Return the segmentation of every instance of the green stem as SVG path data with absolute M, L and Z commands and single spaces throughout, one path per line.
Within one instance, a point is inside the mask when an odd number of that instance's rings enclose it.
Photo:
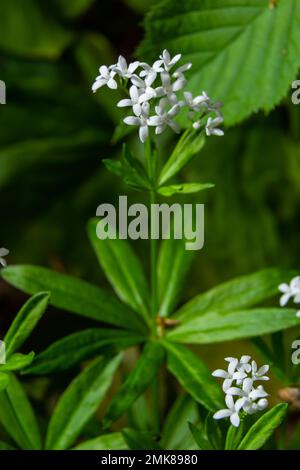
M 150 257 L 151 279 L 151 295 L 152 303 L 151 308 L 154 319 L 157 315 L 157 307 L 158 309 L 157 301 L 157 251 L 158 253 L 157 246 L 157 240 L 150 237 Z M 155 191 L 151 191 L 150 196 L 150 211 L 151 209 L 151 205 L 156 203 L 156 195 Z M 151 221 L 151 233 L 154 228 L 153 225 L 153 221 Z

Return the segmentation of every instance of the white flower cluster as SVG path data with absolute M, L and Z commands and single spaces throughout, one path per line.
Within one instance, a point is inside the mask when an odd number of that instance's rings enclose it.
M 222 388 L 225 394 L 225 401 L 227 408 L 220 410 L 213 415 L 215 419 L 229 418 L 233 426 L 238 427 L 240 423 L 240 418 L 239 413 L 243 411 L 247 414 L 252 414 L 265 409 L 268 405 L 267 394 L 262 385 L 255 386 L 256 381 L 266 381 L 270 379 L 265 375 L 269 369 L 269 365 L 264 365 L 258 369 L 257 364 L 254 360 L 251 360 L 251 356 L 244 355 L 239 359 L 232 357 L 228 357 L 224 359 L 229 363 L 227 371 L 220 369 L 215 370 L 212 374 L 215 377 L 224 379 Z M 234 402 L 234 396 L 238 398 Z
M 0 264 L 2 267 L 6 267 L 7 265 L 7 263 L 4 257 L 8 255 L 10 251 L 5 248 L 0 248 Z
M 139 139 L 144 143 L 149 135 L 149 126 L 155 127 L 156 134 L 161 134 L 169 126 L 176 134 L 181 130 L 175 119 L 183 108 L 187 108 L 189 117 L 193 122 L 193 129 L 199 129 L 204 126 L 207 136 L 213 135 L 222 136 L 224 132 L 219 127 L 223 120 L 220 110 L 222 103 L 218 102 L 213 102 L 205 92 L 195 97 L 188 91 L 183 93 L 183 99 L 179 99 L 178 92 L 184 88 L 187 82 L 183 74 L 193 66 L 190 62 L 174 70 L 175 66 L 181 58 L 181 54 L 177 54 L 172 58 L 167 50 L 164 50 L 157 60 L 151 65 L 142 62 L 136 61 L 128 65 L 124 57 L 119 57 L 117 64 L 106 66 L 102 65 L 99 70 L 100 74 L 96 79 L 92 87 L 93 93 L 106 84 L 110 89 L 117 89 L 119 80 L 120 84 L 128 90 L 129 96 L 118 103 L 118 107 L 132 107 L 133 115 L 125 117 L 124 122 L 128 125 L 134 125 L 139 127 Z
M 282 295 L 280 299 L 280 306 L 283 307 L 288 303 L 291 298 L 293 298 L 294 303 L 299 304 L 300 304 L 300 276 L 295 276 L 290 282 L 290 284 L 285 283 L 279 284 L 278 288 Z M 296 312 L 296 316 L 300 318 L 300 311 Z

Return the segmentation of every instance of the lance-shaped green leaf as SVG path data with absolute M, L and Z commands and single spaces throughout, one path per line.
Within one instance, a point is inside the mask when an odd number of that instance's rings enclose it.
M 158 262 L 158 278 L 159 300 L 160 305 L 159 312 L 160 316 L 165 317 L 171 314 L 181 294 L 185 279 L 193 259 L 195 255 L 195 251 L 185 249 L 185 240 L 171 238 L 163 241 L 161 245 Z
M 170 410 L 166 418 L 162 432 L 161 444 L 164 449 L 184 449 L 183 444 L 186 443 L 188 437 L 191 436 L 187 425 L 189 420 L 194 423 L 200 418 L 197 409 L 198 404 L 188 395 L 180 395 L 177 399 Z
M 7 386 L 9 381 L 9 377 L 6 373 L 2 373 L 2 366 L 0 366 L 0 391 L 4 390 Z
M 194 423 L 189 422 L 189 428 L 195 441 L 197 445 L 200 450 L 213 450 L 213 448 L 208 439 L 205 433 L 204 426 L 198 427 L 193 424 Z
M 174 195 L 175 194 L 188 194 L 195 193 L 214 187 L 214 185 L 210 183 L 188 183 L 184 184 L 176 184 L 168 186 L 163 186 L 157 189 L 157 192 L 162 195 L 166 197 L 169 197 Z
M 151 342 L 146 345 L 134 368 L 130 373 L 125 381 L 113 398 L 109 406 L 103 421 L 103 428 L 109 428 L 113 422 L 123 415 L 132 405 L 135 401 L 148 387 L 155 379 L 164 357 L 164 351 L 161 345 L 156 342 Z
M 3 426 L 12 439 L 23 449 L 28 450 L 37 450 L 41 449 L 41 437 L 34 413 L 25 393 L 20 383 L 13 374 L 9 374 L 9 381 L 5 390 L 0 393 L 0 421 Z
M 105 434 L 90 440 L 83 442 L 76 446 L 73 450 L 128 450 L 128 446 L 121 432 L 114 432 L 116 433 Z
M 18 450 L 15 447 L 5 442 L 1 441 L 0 442 L 0 451 L 5 450 Z
M 40 292 L 28 300 L 21 309 L 13 321 L 4 339 L 6 347 L 6 353 L 7 357 L 20 348 L 29 336 L 44 313 L 48 305 L 50 294 L 47 292 Z
M 101 266 L 106 275 L 120 299 L 129 305 L 143 316 L 147 322 L 148 319 L 149 297 L 149 289 L 141 264 L 127 241 L 119 239 L 108 239 L 101 240 L 97 235 L 97 223 L 103 223 L 96 219 L 92 219 L 88 226 L 88 231 L 89 237 Z
M 20 353 L 16 353 L 10 356 L 7 361 L 4 365 L 0 366 L 0 370 L 3 371 L 14 371 L 21 370 L 30 365 L 34 358 L 35 354 L 36 353 L 32 352 L 26 355 Z
M 182 53 L 184 62 L 192 62 L 193 66 L 189 74 L 188 89 L 197 96 L 203 90 L 216 99 L 224 102 L 225 122 L 232 125 L 260 109 L 270 111 L 286 94 L 293 80 L 297 75 L 300 64 L 300 34 L 298 25 L 300 20 L 300 3 L 293 0 L 252 0 L 248 2 L 237 0 L 187 0 L 179 2 L 172 0 L 166 0 L 157 4 L 146 18 L 146 37 L 139 49 L 139 57 L 155 59 L 165 47 L 173 54 Z M 280 69 L 280 75 L 274 84 L 274 77 Z
M 130 429 L 125 429 L 122 433 L 125 440 L 128 446 L 132 450 L 162 450 L 161 446 L 154 440 L 150 433 L 143 432 L 137 431 Z
M 112 381 L 114 374 L 120 363 L 121 355 L 109 360 L 100 358 L 95 360 L 74 379 L 60 398 L 52 416 L 48 429 L 46 439 L 46 448 L 54 450 L 57 449 L 66 449 L 71 446 L 79 435 L 84 426 L 96 412 Z
M 254 424 L 249 430 L 244 437 L 240 443 L 237 449 L 240 450 L 255 450 L 259 449 L 263 446 L 283 420 L 285 416 L 287 411 L 288 405 L 282 403 L 277 405 L 267 412 L 262 415 Z
M 89 329 L 74 333 L 55 342 L 46 349 L 36 356 L 34 362 L 22 372 L 24 373 L 35 374 L 47 374 L 60 371 L 65 370 L 77 364 L 81 361 L 89 358 L 96 354 L 106 352 L 111 349 L 121 350 L 141 342 L 145 339 L 128 331 L 94 328 Z
M 98 321 L 136 330 L 144 330 L 145 328 L 135 313 L 111 295 L 103 290 L 87 282 L 71 276 L 55 272 L 45 268 L 24 265 L 22 266 L 11 266 L 1 271 L 2 277 L 12 285 L 29 294 L 35 294 L 45 290 L 49 290 L 51 294 L 50 303 L 54 306 L 85 317 L 91 318 Z
M 214 412 L 219 406 L 223 406 L 223 398 L 219 387 L 213 378 L 210 371 L 206 366 L 192 351 L 181 345 L 165 341 L 163 344 L 167 352 L 167 365 L 169 370 L 177 379 L 181 385 L 195 400 L 203 405 L 207 409 Z
M 71 2 L 68 0 L 54 0 L 54 2 L 64 17 L 69 18 L 74 18 L 83 13 L 90 7 L 95 0 L 74 0 Z
M 214 343 L 258 336 L 290 328 L 294 326 L 300 325 L 300 319 L 296 317 L 296 310 L 292 309 L 274 308 L 260 308 L 256 309 L 242 310 L 222 313 L 214 312 L 208 312 L 198 317 L 183 323 L 168 333 L 168 339 L 178 342 L 203 344 L 210 343 Z
M 177 144 L 170 157 L 167 161 L 162 170 L 159 177 L 159 184 L 160 186 L 164 185 L 167 181 L 177 174 L 188 162 L 200 152 L 204 145 L 205 141 L 204 135 L 198 132 L 193 131 L 192 133 L 184 134 Z
M 54 21 L 52 15 L 47 14 L 47 11 L 43 9 L 41 4 L 33 0 L 29 0 L 25 3 L 21 0 L 11 0 L 8 2 L 4 2 L 1 9 L 0 28 L 2 33 L 0 39 L 0 49 L 12 54 L 20 55 L 26 58 L 45 59 L 49 60 L 58 58 L 66 47 L 68 47 L 74 36 L 65 28 Z M 17 24 L 18 28 L 14 32 L 9 28 L 11 24 Z M 28 18 L 30 18 L 30 27 L 28 27 Z
M 183 321 L 197 317 L 205 312 L 210 311 L 224 312 L 234 310 L 243 309 L 250 306 L 256 305 L 265 300 L 279 293 L 278 289 L 278 285 L 283 282 L 287 282 L 296 275 L 295 271 L 270 268 L 248 275 L 243 276 L 224 283 L 204 293 L 199 295 L 192 299 L 182 307 L 175 314 L 176 319 Z

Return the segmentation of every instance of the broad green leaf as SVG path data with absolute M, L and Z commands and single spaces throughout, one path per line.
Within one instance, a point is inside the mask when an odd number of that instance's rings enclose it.
M 122 434 L 122 433 L 117 432 L 109 434 L 105 434 L 98 437 L 79 444 L 73 450 L 128 450 L 128 446 Z
M 286 414 L 288 406 L 287 404 L 281 404 L 283 403 L 277 405 L 267 412 L 262 415 L 254 424 L 249 430 L 244 437 L 238 446 L 238 450 L 255 450 L 259 449 L 263 446 L 283 420 Z
M 178 397 L 168 414 L 166 418 L 162 432 L 161 445 L 164 449 L 184 449 L 183 445 L 190 433 L 187 425 L 189 420 L 195 423 L 199 418 L 199 414 L 197 410 L 197 405 L 193 399 L 188 395 L 183 395 Z
M 12 439 L 23 449 L 28 450 L 37 450 L 41 449 L 41 438 L 37 423 L 32 408 L 20 383 L 13 374 L 9 374 L 9 383 L 5 390 L 0 393 L 0 421 L 3 426 Z
M 3 367 L 4 366 L 0 366 L 0 391 L 4 390 L 7 386 L 9 381 L 9 377 L 8 374 L 2 373 Z
M 148 387 L 155 379 L 155 377 L 158 372 L 164 357 L 164 351 L 160 344 L 156 342 L 151 342 L 146 345 L 134 368 L 130 373 L 125 381 L 113 398 L 108 407 L 108 409 L 103 421 L 103 428 L 105 429 L 110 427 L 112 423 L 124 414 L 132 405 L 135 401 Z
M 46 442 L 46 448 L 54 450 L 65 449 L 71 446 L 79 435 L 84 426 L 96 412 L 112 381 L 114 374 L 120 363 L 121 356 L 109 360 L 100 358 L 95 360 L 74 379 L 60 398 L 58 403 L 51 418 L 47 433 Z
M 54 306 L 85 317 L 91 318 L 98 321 L 136 330 L 143 330 L 144 328 L 137 316 L 129 308 L 122 304 L 110 294 L 99 288 L 80 279 L 67 275 L 52 271 L 46 268 L 24 265 L 22 266 L 11 266 L 1 271 L 2 277 L 12 285 L 29 294 L 35 294 L 46 289 L 50 291 L 51 295 L 50 302 Z
M 45 11 L 38 1 L 34 0 L 28 0 L 25 2 L 22 0 L 12 0 L 1 3 L 0 27 L 1 32 L 0 43 L 0 48 L 6 52 L 23 56 L 29 58 L 36 58 L 55 59 L 59 57 L 63 51 L 72 41 L 73 35 L 54 21 L 53 17 Z M 30 18 L 30 26 L 28 23 Z
M 74 18 L 85 12 L 94 2 L 96 0 L 72 0 L 70 3 L 70 0 L 54 0 L 57 6 L 57 7 L 66 18 Z
M 295 271 L 290 271 L 272 268 L 270 268 L 248 275 L 243 276 L 226 282 L 208 291 L 193 298 L 175 313 L 175 318 L 181 321 L 185 321 L 193 318 L 197 318 L 204 313 L 210 311 L 224 312 L 234 310 L 236 310 L 255 305 L 277 294 L 279 295 L 278 285 L 283 282 L 287 282 L 295 276 Z
M 210 371 L 206 366 L 192 351 L 181 345 L 170 343 L 166 341 L 163 344 L 167 352 L 167 365 L 169 370 L 177 379 L 181 385 L 195 400 L 203 405 L 207 410 L 216 411 L 219 407 L 223 406 L 222 394 L 219 387 L 213 378 Z
M 214 187 L 214 185 L 209 183 L 187 183 L 185 184 L 178 184 L 167 186 L 163 186 L 157 189 L 157 192 L 162 195 L 167 197 L 172 196 L 175 194 L 186 194 L 195 193 Z
M 16 353 L 10 356 L 7 361 L 4 365 L 0 366 L 0 370 L 3 371 L 14 371 L 23 369 L 30 364 L 31 364 L 34 358 L 35 354 L 36 353 L 32 352 L 26 355 L 20 353 Z
M 189 427 L 194 439 L 196 442 L 200 450 L 213 450 L 213 448 L 207 438 L 204 431 L 203 426 L 199 427 L 195 426 L 193 423 L 189 422 Z
M 122 433 L 125 440 L 128 446 L 132 450 L 162 450 L 161 446 L 152 438 L 151 434 L 130 429 L 125 429 Z
M 97 237 L 97 225 L 100 220 L 92 219 L 88 226 L 88 231 L 89 237 L 101 266 L 106 275 L 120 299 L 129 305 L 139 313 L 143 315 L 144 319 L 148 322 L 149 300 L 149 288 L 140 263 L 128 242 L 120 239 L 108 239 L 102 240 Z
M 170 157 L 165 164 L 160 174 L 159 179 L 159 185 L 162 186 L 170 179 L 174 176 L 194 157 L 198 154 L 203 147 L 205 142 L 205 138 L 203 134 L 194 131 L 190 133 L 185 133 L 181 138 L 173 151 Z
M 60 371 L 65 370 L 77 364 L 81 361 L 88 358 L 97 353 L 105 352 L 108 347 L 112 347 L 118 350 L 124 349 L 133 345 L 141 342 L 144 338 L 125 331 L 95 328 L 89 329 L 74 333 L 59 340 L 50 345 L 48 348 L 36 356 L 32 364 L 24 370 L 25 373 L 34 374 L 47 374 Z
M 184 322 L 167 334 L 168 339 L 178 342 L 203 344 L 208 343 L 214 343 L 258 336 L 290 328 L 294 326 L 300 325 L 300 319 L 296 317 L 296 310 L 292 309 L 276 308 L 256 308 L 258 309 L 241 310 L 230 312 L 218 312 L 214 311 L 205 313 L 197 318 Z
M 146 18 L 146 37 L 138 51 L 140 58 L 156 58 L 165 47 L 172 53 L 182 53 L 184 62 L 193 62 L 188 88 L 192 92 L 198 95 L 203 90 L 216 99 L 224 102 L 225 122 L 231 125 L 240 121 L 260 109 L 270 111 L 286 94 L 293 80 L 297 75 L 300 64 L 300 32 L 298 27 L 300 19 L 300 3 L 294 0 L 275 1 L 263 0 L 252 0 L 248 2 L 237 0 L 187 0 L 180 2 L 166 0 L 155 7 Z M 279 69 L 281 76 L 276 76 Z
M 21 309 L 13 321 L 4 339 L 7 357 L 14 352 L 18 350 L 29 336 L 44 313 L 48 305 L 50 296 L 49 292 L 40 292 L 28 300 Z
M 157 271 L 158 277 L 159 301 L 160 306 L 159 311 L 160 316 L 165 317 L 171 314 L 178 301 L 181 294 L 185 279 L 193 259 L 195 255 L 195 251 L 185 249 L 185 240 L 171 238 L 162 241 L 161 248 L 159 254 Z

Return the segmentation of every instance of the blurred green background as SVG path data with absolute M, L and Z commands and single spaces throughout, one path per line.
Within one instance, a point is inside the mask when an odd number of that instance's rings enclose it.
M 105 169 L 101 159 L 118 157 L 122 145 L 113 142 L 114 129 L 122 117 L 121 111 L 115 106 L 119 96 L 104 88 L 93 96 L 91 86 L 101 64 L 114 63 L 120 53 L 130 60 L 143 37 L 143 16 L 158 0 L 24 0 L 0 0 L 0 78 L 7 84 L 7 104 L 0 107 L 0 245 L 10 250 L 9 263 L 40 264 L 105 285 L 105 280 L 98 267 L 86 235 L 86 221 L 93 216 L 99 204 L 116 200 L 119 194 L 127 194 L 134 201 L 142 196 L 125 188 L 120 180 Z M 261 112 L 228 129 L 223 139 L 209 139 L 205 148 L 182 175 L 185 181 L 213 182 L 215 189 L 194 197 L 194 201 L 205 203 L 206 240 L 204 249 L 198 254 L 184 296 L 188 297 L 227 279 L 269 266 L 297 268 L 300 264 L 299 238 L 300 212 L 300 144 L 299 135 L 300 107 L 292 106 L 289 94 L 268 116 Z M 42 344 L 81 327 L 87 321 L 54 312 L 42 320 L 42 328 L 33 338 L 32 342 Z M 25 297 L 0 280 L 0 338 Z M 135 247 L 144 259 L 146 270 L 147 255 L 145 245 L 136 243 Z M 57 331 L 58 315 L 60 320 L 59 335 Z

